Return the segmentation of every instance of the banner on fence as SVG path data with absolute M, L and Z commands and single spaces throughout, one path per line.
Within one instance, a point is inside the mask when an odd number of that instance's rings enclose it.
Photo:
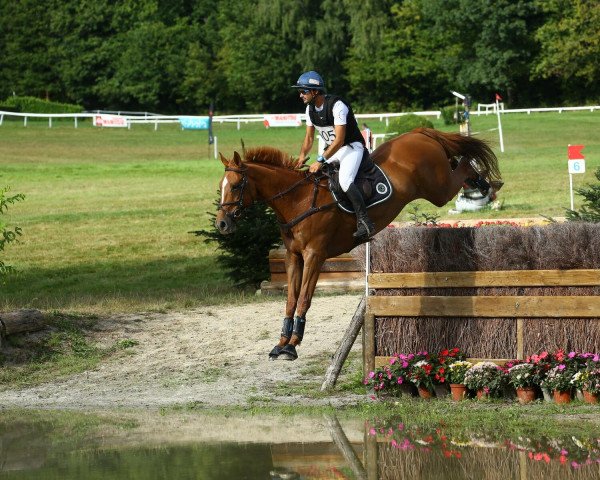
M 183 129 L 190 130 L 208 130 L 210 125 L 210 121 L 209 116 L 195 116 L 193 117 L 179 117 L 179 120 Z
M 101 114 L 99 115 L 95 115 L 93 119 L 93 125 L 99 127 L 117 127 L 124 128 L 128 127 L 128 123 L 127 118 L 119 115 Z
M 275 114 L 271 115 L 264 115 L 264 124 L 266 128 L 275 127 L 297 127 L 302 125 L 300 114 Z

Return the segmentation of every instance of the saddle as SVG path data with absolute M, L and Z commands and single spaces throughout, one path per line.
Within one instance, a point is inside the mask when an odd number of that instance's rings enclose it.
M 359 170 L 355 178 L 354 182 L 361 192 L 367 208 L 381 203 L 388 199 L 392 193 L 392 186 L 387 177 L 380 167 L 375 164 L 369 156 L 369 152 L 365 149 Z M 334 199 L 337 203 L 339 208 L 348 213 L 355 213 L 353 206 L 339 185 L 339 165 L 335 164 L 324 164 L 322 171 L 328 178 L 329 188 Z

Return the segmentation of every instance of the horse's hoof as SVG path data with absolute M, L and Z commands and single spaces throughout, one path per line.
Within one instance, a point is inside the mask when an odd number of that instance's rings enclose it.
M 296 351 L 295 346 L 288 344 L 282 348 L 279 355 L 279 359 L 284 360 L 292 361 L 297 359 L 298 355 Z
M 277 360 L 282 351 L 282 347 L 276 345 L 269 354 L 269 359 L 272 360 Z

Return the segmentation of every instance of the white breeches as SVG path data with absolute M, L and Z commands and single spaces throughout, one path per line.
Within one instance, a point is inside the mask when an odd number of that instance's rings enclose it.
M 359 142 L 354 142 L 349 145 L 342 146 L 331 158 L 328 158 L 327 163 L 339 163 L 340 167 L 339 172 L 339 180 L 340 186 L 345 193 L 354 180 L 360 166 L 364 150 L 363 145 Z

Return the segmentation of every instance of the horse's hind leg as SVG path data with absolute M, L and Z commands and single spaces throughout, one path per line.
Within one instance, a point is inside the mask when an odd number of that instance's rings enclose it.
M 287 345 L 292 337 L 294 326 L 294 320 L 293 316 L 296 309 L 297 301 L 301 286 L 303 262 L 301 256 L 297 254 L 287 251 L 285 263 L 288 283 L 288 289 L 285 318 L 283 320 L 282 330 L 280 335 L 280 339 L 277 345 L 273 348 L 269 354 L 269 358 L 273 360 L 277 359 L 281 353 L 283 348 Z
M 470 164 L 468 159 L 464 157 L 458 157 L 437 165 L 434 170 L 427 174 L 427 178 L 422 184 L 428 185 L 427 194 L 423 197 L 437 207 L 442 207 L 454 198 L 463 186 L 465 181 L 469 176 L 473 176 L 475 173 Z

